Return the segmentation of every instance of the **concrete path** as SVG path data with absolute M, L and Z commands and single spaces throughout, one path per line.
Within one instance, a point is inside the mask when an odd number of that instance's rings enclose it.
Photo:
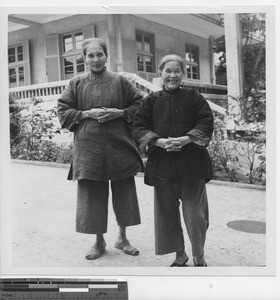
M 84 260 L 84 255 L 95 239 L 90 235 L 75 233 L 76 183 L 65 180 L 69 169 L 65 167 L 55 167 L 11 162 L 12 188 L 12 250 L 12 261 L 14 267 L 36 268 L 53 267 L 65 268 L 82 267 L 168 267 L 174 259 L 174 254 L 159 256 L 154 256 L 153 203 L 153 188 L 143 184 L 143 176 L 136 176 L 136 181 L 142 220 L 141 225 L 128 228 L 127 232 L 130 242 L 139 249 L 141 255 L 134 257 L 126 255 L 121 251 L 113 247 L 117 232 L 115 219 L 110 202 L 108 232 L 105 237 L 107 244 L 106 252 L 100 259 L 93 261 Z M 239 220 L 251 220 L 265 222 L 266 211 L 265 190 L 240 187 L 243 185 L 209 183 L 207 186 L 210 210 L 210 222 L 205 249 L 207 265 L 216 267 L 229 266 L 237 267 L 244 266 L 261 267 L 266 265 L 266 234 L 246 233 L 229 228 L 227 224 L 232 221 Z M 190 244 L 185 231 L 185 239 L 188 253 L 191 257 Z M 191 259 L 189 265 L 193 267 Z

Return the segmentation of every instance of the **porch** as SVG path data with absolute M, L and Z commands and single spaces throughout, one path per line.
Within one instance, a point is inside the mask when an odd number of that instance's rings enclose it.
M 62 93 L 68 84 L 69 80 L 64 80 L 62 81 L 58 81 L 31 85 L 13 88 L 9 88 L 9 95 L 15 98 L 19 103 L 24 104 L 28 104 L 32 98 L 40 98 L 42 101 L 42 108 L 52 108 L 55 106 L 54 103 L 59 97 Z M 210 84 L 203 84 L 192 82 L 183 81 L 182 85 L 184 89 L 185 88 L 193 88 L 199 91 L 205 98 L 209 103 L 212 109 L 224 115 L 227 108 L 227 88 L 226 86 Z M 156 77 L 152 83 L 144 79 L 133 73 L 123 72 L 119 72 L 124 76 L 139 90 L 146 96 L 152 92 L 158 91 L 160 88 L 160 79 Z

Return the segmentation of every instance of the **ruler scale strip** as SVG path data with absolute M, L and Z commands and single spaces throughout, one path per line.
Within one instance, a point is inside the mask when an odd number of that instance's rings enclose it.
M 94 280 L 80 279 L 57 279 L 59 278 L 52 279 L 46 278 L 48 279 L 37 278 L 39 279 L 30 278 L 24 279 L 18 278 L 10 279 L 0 279 L 0 300 L 15 299 L 90 299 L 106 299 L 117 300 L 119 299 L 128 300 L 128 290 L 127 281 L 118 279 L 114 280 L 110 279 L 109 280 L 103 279 Z

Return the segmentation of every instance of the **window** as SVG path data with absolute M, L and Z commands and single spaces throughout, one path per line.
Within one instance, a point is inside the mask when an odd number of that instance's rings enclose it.
M 74 76 L 81 73 L 84 73 L 85 69 L 85 65 L 82 53 L 82 45 L 84 38 L 83 32 L 82 31 L 78 31 L 78 32 L 69 33 L 62 36 L 62 55 L 63 69 L 64 79 L 70 79 Z
M 9 68 L 9 87 L 11 88 L 15 87 L 24 86 L 25 85 L 24 71 L 24 66 L 17 66 L 19 67 L 15 67 Z
M 155 72 L 154 53 L 154 39 L 153 35 L 148 34 L 144 33 L 136 32 L 137 55 L 137 71 L 142 72 L 152 73 Z
M 20 46 L 12 47 L 8 49 L 8 58 L 9 64 L 14 63 L 22 62 L 23 60 L 23 48 L 21 44 Z
M 9 47 L 8 48 L 8 61 L 9 83 L 9 87 L 12 88 L 22 86 L 29 84 L 29 79 L 27 75 L 29 74 L 28 66 L 29 62 L 27 58 L 29 56 L 28 49 L 28 43 L 27 41 L 22 44 Z
M 198 47 L 194 47 L 192 46 L 186 45 L 186 66 L 187 78 L 192 79 L 199 79 L 199 51 Z

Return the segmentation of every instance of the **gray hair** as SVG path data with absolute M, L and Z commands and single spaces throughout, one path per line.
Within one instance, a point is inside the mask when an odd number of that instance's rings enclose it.
M 108 56 L 107 46 L 106 42 L 99 38 L 88 38 L 90 39 L 85 39 L 82 45 L 83 51 L 84 56 L 86 56 L 88 46 L 92 44 L 96 44 L 100 46 L 103 50 L 103 51 L 105 54 L 107 58 Z
M 179 63 L 183 73 L 184 74 L 186 73 L 185 64 L 185 60 L 181 57 L 178 55 L 174 54 L 170 54 L 163 57 L 159 63 L 159 68 L 160 72 L 162 72 L 166 63 L 171 61 L 175 61 Z

